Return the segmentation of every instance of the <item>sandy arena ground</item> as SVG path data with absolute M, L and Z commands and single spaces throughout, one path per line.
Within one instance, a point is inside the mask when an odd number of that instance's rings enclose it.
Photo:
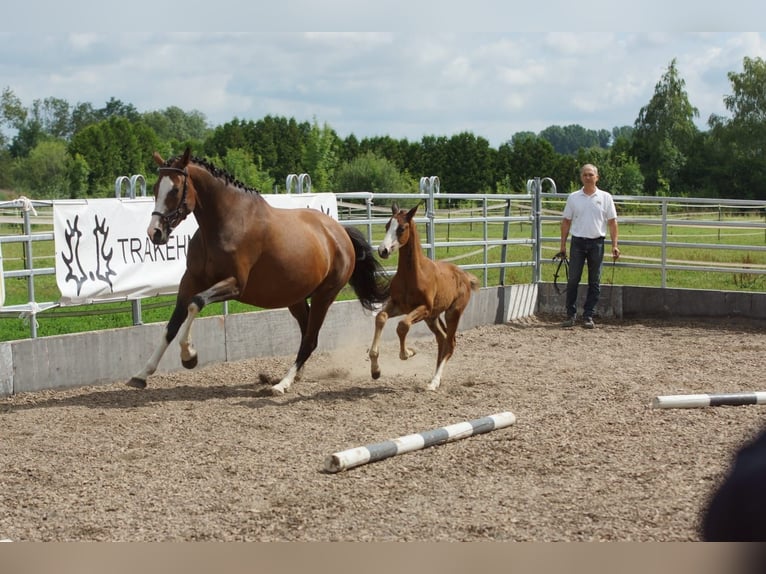
M 400 362 L 395 342 L 382 346 L 380 380 L 369 377 L 368 340 L 341 351 L 313 355 L 303 375 L 284 396 L 272 397 L 265 381 L 277 382 L 292 362 L 293 356 L 249 360 L 150 377 L 147 390 L 140 391 L 121 384 L 24 394 L 0 400 L 0 540 L 29 541 L 698 541 L 699 512 L 730 464 L 734 451 L 764 425 L 766 405 L 658 411 L 649 406 L 656 395 L 764 390 L 762 370 L 766 341 L 764 323 L 742 320 L 606 320 L 595 330 L 559 328 L 560 317 L 540 316 L 507 324 L 480 327 L 459 333 L 457 350 L 437 392 L 424 391 L 435 365 L 435 343 L 429 339 L 413 340 L 417 356 Z M 332 474 L 321 471 L 325 457 L 334 452 L 476 418 L 507 410 L 518 416 L 514 426 Z

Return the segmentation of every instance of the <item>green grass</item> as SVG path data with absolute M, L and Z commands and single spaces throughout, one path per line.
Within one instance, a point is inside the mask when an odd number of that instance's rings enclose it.
M 121 302 L 52 309 L 37 315 L 38 337 L 131 326 L 133 322 L 131 302 Z M 761 291 L 764 287 L 764 276 L 744 273 L 735 268 L 732 272 L 720 273 L 697 271 L 667 271 L 666 282 L 667 287 L 700 289 Z M 668 241 L 701 244 L 766 246 L 766 230 L 723 228 L 719 229 L 684 226 L 675 226 L 668 229 Z M 667 248 L 666 255 L 669 261 L 714 265 L 766 266 L 766 252 L 746 252 L 733 249 L 703 249 L 692 247 Z M 619 227 L 623 265 L 659 263 L 662 256 L 661 248 L 645 245 L 630 245 L 630 241 L 657 242 L 661 241 L 661 228 L 657 225 L 643 224 L 624 224 Z M 661 286 L 661 274 L 659 270 L 614 266 L 607 255 L 602 276 L 603 284 L 647 286 Z M 479 246 L 451 246 L 436 249 L 436 259 L 448 259 L 461 266 L 479 264 L 501 262 L 501 246 L 492 246 L 486 252 Z M 491 286 L 530 283 L 533 276 L 533 267 L 527 266 L 501 269 L 471 269 L 484 285 Z M 435 230 L 437 242 L 483 239 L 485 230 L 482 223 L 436 223 Z M 551 259 L 558 250 L 559 225 L 556 221 L 543 224 L 543 252 L 542 281 L 552 281 L 555 267 Z M 174 295 L 142 299 L 142 323 L 167 322 L 175 302 Z M 0 341 L 26 338 L 30 336 L 30 325 L 16 315 L 5 316 L 0 321 Z M 59 293 L 53 274 L 34 277 L 35 298 L 38 303 L 58 301 Z M 5 278 L 6 305 L 22 304 L 28 301 L 27 278 Z M 19 243 L 4 243 L 2 247 L 4 270 L 25 268 L 23 246 Z M 34 268 L 54 267 L 53 241 L 33 242 Z M 530 245 L 512 245 L 507 247 L 506 261 L 526 262 L 534 259 Z M 527 223 L 511 223 L 511 238 L 531 238 L 531 225 Z M 489 239 L 501 239 L 503 228 L 502 223 L 490 223 L 485 228 Z M 228 303 L 228 313 L 253 311 L 253 307 L 234 301 Z M 225 307 L 219 303 L 210 305 L 203 310 L 202 316 L 220 315 Z M 383 224 L 374 226 L 372 242 L 376 246 L 384 235 Z M 0 235 L 19 234 L 18 226 L 1 225 Z M 352 289 L 348 286 L 340 293 L 339 300 L 355 298 Z M 425 219 L 421 216 L 418 227 L 422 242 L 426 241 Z M 384 262 L 392 274 L 396 264 L 395 257 Z

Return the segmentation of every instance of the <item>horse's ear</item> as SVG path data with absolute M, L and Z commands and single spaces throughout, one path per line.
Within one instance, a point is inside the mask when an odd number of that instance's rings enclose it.
M 161 167 L 163 166 L 165 162 L 157 151 L 156 150 L 153 154 L 153 158 L 157 165 Z
M 412 219 L 417 211 L 417 210 L 420 205 L 420 203 L 419 203 L 409 210 L 406 217 L 408 221 Z
M 191 150 L 189 146 L 187 146 L 181 159 L 181 165 L 182 163 L 181 169 L 185 168 L 188 164 L 191 156 Z
M 396 215 L 398 213 L 399 209 L 397 202 L 393 202 L 391 206 L 392 212 L 392 214 Z

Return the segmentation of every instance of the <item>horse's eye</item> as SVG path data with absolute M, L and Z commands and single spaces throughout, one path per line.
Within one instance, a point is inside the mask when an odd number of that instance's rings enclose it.
M 397 228 L 397 234 L 400 235 L 406 230 L 405 226 L 401 225 L 400 224 Z

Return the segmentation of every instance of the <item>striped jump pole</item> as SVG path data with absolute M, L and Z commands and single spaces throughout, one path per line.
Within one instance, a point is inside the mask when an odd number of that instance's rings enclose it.
M 724 394 L 697 394 L 656 396 L 652 402 L 652 408 L 660 408 L 664 409 L 675 408 L 697 408 L 713 406 L 738 406 L 745 405 L 766 404 L 766 391 L 759 391 L 755 392 L 748 392 Z
M 327 456 L 324 462 L 324 470 L 329 473 L 334 473 L 409 452 L 485 433 L 512 425 L 517 420 L 512 412 L 502 412 L 496 414 L 419 433 L 404 436 L 373 444 L 337 452 Z

